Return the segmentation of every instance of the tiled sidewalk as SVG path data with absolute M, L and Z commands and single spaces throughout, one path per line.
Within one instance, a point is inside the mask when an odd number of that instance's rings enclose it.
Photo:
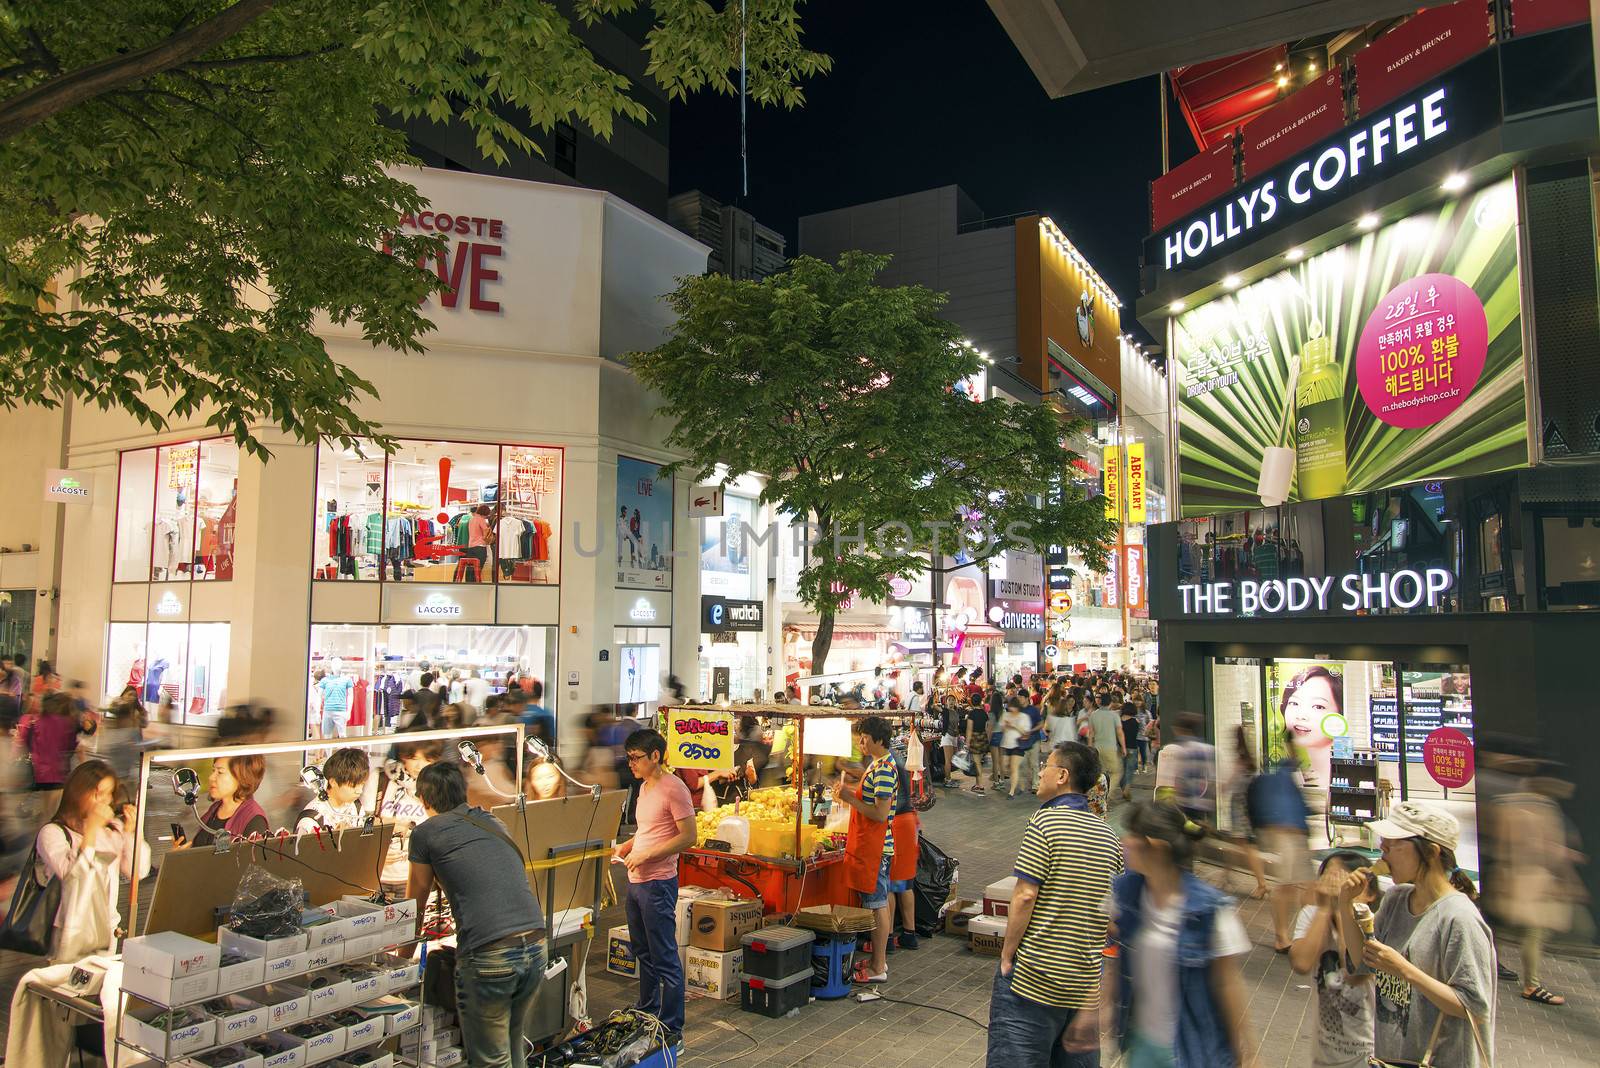
M 698 1068 L 737 1064 L 744 1068 L 870 1064 L 877 1068 L 969 1068 L 984 1062 L 989 993 L 996 961 L 971 954 L 959 940 L 938 935 L 914 952 L 899 952 L 890 957 L 891 982 L 882 990 L 886 1000 L 862 1005 L 850 1000 L 812 1003 L 795 1018 L 775 1020 L 738 1011 L 737 1001 L 690 1000 L 687 1025 L 688 1063 Z M 1566 1008 L 1541 1007 L 1520 998 L 1515 984 L 1501 983 L 1496 1064 L 1580 1068 L 1600 1063 L 1600 960 L 1551 957 L 1546 964 L 1546 985 L 1568 996 Z M 1315 994 L 1311 978 L 1294 975 L 1285 957 L 1273 953 L 1270 910 L 1266 903 L 1245 898 L 1240 907 L 1255 946 L 1243 965 L 1250 992 L 1251 1021 L 1263 1068 L 1297 1068 L 1309 1063 L 1315 1018 Z M 1030 799 L 943 793 L 924 819 L 924 833 L 960 861 L 964 896 L 977 897 L 984 886 L 1009 874 L 1023 826 L 1035 805 Z M 632 983 L 605 972 L 602 951 L 591 955 L 589 978 L 591 1010 L 597 1017 L 634 999 Z M 1510 967 L 1518 964 L 1515 947 L 1503 951 Z M 1249 878 L 1235 876 L 1233 886 L 1245 890 Z M 887 999 L 921 1002 L 926 1008 Z M 607 923 L 626 922 L 619 913 Z

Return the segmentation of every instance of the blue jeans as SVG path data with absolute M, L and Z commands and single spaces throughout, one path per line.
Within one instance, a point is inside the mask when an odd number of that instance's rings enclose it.
M 892 854 L 885 854 L 881 860 L 875 890 L 870 894 L 862 894 L 861 907 L 870 910 L 874 910 L 885 907 L 889 902 L 890 892 L 890 885 L 889 872 L 892 860 Z
M 455 987 L 466 1063 L 474 1068 L 521 1068 L 524 1049 L 524 1026 L 528 1012 L 543 977 L 545 956 L 541 939 L 526 937 L 501 942 L 459 957 L 455 974 Z
M 1149 740 L 1145 738 L 1139 738 L 1137 744 L 1140 766 L 1146 766 L 1149 764 Z
M 1126 790 L 1132 786 L 1139 763 L 1139 758 L 1136 750 L 1130 749 L 1123 755 L 1121 776 L 1119 787 Z
M 631 950 L 637 964 L 639 984 L 638 1008 L 658 1017 L 669 1031 L 680 1032 L 684 1029 L 686 988 L 682 962 L 678 954 L 676 912 L 679 880 L 675 877 L 628 884 L 626 904 Z
M 1100 1068 L 1099 1048 L 1087 1051 L 1066 1051 L 1062 1045 L 1063 1036 L 1079 1012 L 1096 1010 L 1049 1006 L 1018 995 L 1011 990 L 1010 979 L 997 968 L 991 994 L 986 1068 Z

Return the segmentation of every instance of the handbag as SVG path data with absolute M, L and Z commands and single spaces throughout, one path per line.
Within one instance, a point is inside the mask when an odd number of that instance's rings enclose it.
M 1450 1068 L 1435 1063 L 1433 1057 L 1440 1036 L 1445 1014 L 1441 1011 L 1438 1015 L 1427 1046 L 1421 1060 L 1417 1062 L 1397 1062 L 1387 1061 L 1374 1057 L 1369 1060 L 1370 1068 Z M 1482 1062 L 1482 1068 L 1493 1068 L 1493 1058 L 1486 1045 L 1474 1014 L 1467 1012 L 1466 1017 Z
M 52 874 L 42 887 L 38 881 L 36 871 L 38 849 L 37 836 L 24 868 L 27 877 L 19 879 L 10 904 L 4 926 L 0 931 L 0 948 L 37 956 L 48 955 L 63 891 L 61 880 Z

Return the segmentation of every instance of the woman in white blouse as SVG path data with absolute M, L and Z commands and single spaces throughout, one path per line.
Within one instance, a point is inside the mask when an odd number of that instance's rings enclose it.
M 133 829 L 134 805 L 123 803 L 119 819 L 112 806 L 118 780 L 111 766 L 102 760 L 88 760 L 72 771 L 64 784 L 62 798 L 54 818 L 39 831 L 36 841 L 37 859 L 34 876 L 43 886 L 52 876 L 62 881 L 62 897 L 55 920 L 50 956 L 53 963 L 71 962 L 112 947 L 120 916 L 117 905 L 120 876 L 136 882 L 149 874 L 152 854 L 148 843 L 139 842 L 136 865 Z

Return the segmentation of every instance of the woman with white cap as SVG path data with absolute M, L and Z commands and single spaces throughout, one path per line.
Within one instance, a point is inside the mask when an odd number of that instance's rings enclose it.
M 1367 884 L 1366 868 L 1350 874 L 1341 888 L 1340 912 L 1341 937 L 1345 946 L 1365 945 L 1356 969 L 1377 972 L 1375 1055 L 1378 1060 L 1472 1068 L 1487 1068 L 1492 1059 L 1497 1002 L 1495 952 L 1490 930 L 1473 901 L 1471 882 L 1457 871 L 1455 853 L 1460 835 L 1458 821 L 1442 808 L 1413 800 L 1396 804 L 1387 818 L 1368 824 L 1381 841 L 1382 855 L 1396 884 L 1383 898 L 1368 936 L 1358 927 L 1352 906 Z

